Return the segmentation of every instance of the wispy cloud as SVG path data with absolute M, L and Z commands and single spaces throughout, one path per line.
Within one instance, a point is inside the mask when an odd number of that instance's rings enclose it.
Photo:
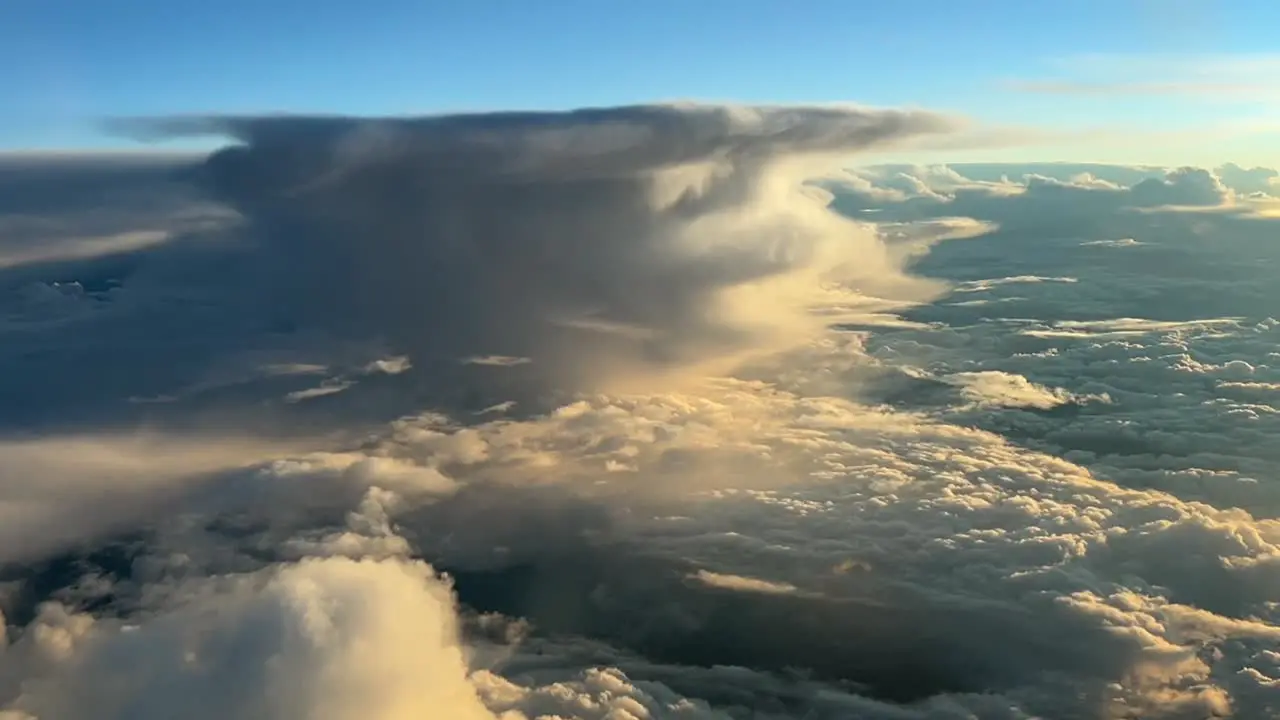
M 1222 54 L 1200 55 L 1134 54 L 1080 54 L 1051 60 L 1048 64 L 1048 77 L 1014 79 L 1003 84 L 1006 89 L 1023 92 L 1050 94 L 1106 96 L 1178 96 L 1254 100 L 1270 102 L 1280 99 L 1280 88 L 1274 80 L 1280 69 L 1280 54 Z
M 1088 72 L 1132 72 L 1152 75 L 1167 72 L 1175 72 L 1188 75 L 1198 74 L 1203 76 L 1252 74 L 1260 76 L 1280 70 L 1280 53 L 1217 53 L 1195 54 L 1143 53 L 1079 53 L 1056 58 L 1052 64 L 1059 68 Z
M 1260 84 L 1229 82 L 1220 83 L 1210 82 L 1175 81 L 1131 82 L 1105 82 L 1062 80 L 1042 81 L 1011 81 L 1005 84 L 1005 88 L 1021 92 L 1063 95 L 1120 96 L 1191 96 L 1195 97 L 1218 96 L 1252 99 L 1273 98 L 1280 94 L 1277 88 Z

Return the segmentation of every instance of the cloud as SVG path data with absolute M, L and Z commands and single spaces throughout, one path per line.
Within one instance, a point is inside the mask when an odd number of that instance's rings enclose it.
M 1110 247 L 1134 247 L 1146 244 L 1131 238 L 1120 238 L 1118 239 L 1109 239 L 1085 241 L 1080 244 L 1083 246 Z
M 810 160 L 951 127 L 908 112 L 675 107 L 377 122 L 337 118 L 175 119 L 151 129 L 229 133 L 240 143 L 203 163 L 140 174 L 130 193 L 155 195 L 162 218 L 218 190 L 220 223 L 186 226 L 152 246 L 29 260 L 0 270 L 0 391 L 9 431 L 0 447 L 0 488 L 1 713 L 22 717 L 405 717 L 736 720 L 1266 716 L 1275 704 L 1279 528 L 1275 519 L 1277 315 L 1272 220 L 1234 211 L 1245 180 L 1194 169 L 859 169 L 800 184 Z M 89 175 L 75 210 L 89 218 L 108 175 Z M 167 227 L 138 201 L 116 229 Z M 45 406 L 49 415 L 77 414 L 81 432 L 29 422 Z M 111 237 L 87 220 L 66 237 Z M 160 432 L 108 431 L 144 418 Z
M 1091 396 L 1077 396 L 1060 388 L 1048 388 L 1031 383 L 1024 377 L 999 371 L 980 371 L 947 375 L 941 378 L 943 382 L 961 387 L 961 396 L 979 406 L 998 406 L 1031 408 L 1045 410 L 1071 403 L 1094 401 L 1110 402 L 1106 394 Z
M 748 486 L 761 474 L 785 477 L 808 474 L 814 481 L 777 489 L 715 490 L 695 507 L 685 503 L 681 515 L 655 522 L 647 542 L 673 556 L 712 564 L 714 573 L 761 577 L 829 595 L 829 600 L 796 601 L 794 609 L 741 608 L 754 617 L 824 617 L 816 629 L 792 623 L 780 637 L 760 635 L 742 642 L 770 650 L 735 657 L 761 663 L 788 656 L 787 637 L 808 650 L 808 663 L 817 673 L 850 672 L 883 693 L 893 693 L 896 681 L 886 667 L 849 654 L 827 666 L 820 633 L 842 636 L 844 646 L 870 643 L 882 656 L 901 651 L 914 626 L 946 647 L 966 646 L 965 627 L 984 637 L 1028 634 L 1056 647 L 1054 653 L 1002 644 L 986 654 L 965 653 L 975 680 L 939 657 L 901 656 L 903 662 L 918 663 L 917 689 L 926 675 L 943 688 L 1018 686 L 1016 667 L 1026 667 L 1032 655 L 1090 677 L 1141 675 L 1150 679 L 1132 684 L 1128 703 L 1142 703 L 1143 682 L 1171 691 L 1185 674 L 1202 674 L 1180 641 L 1099 633 L 1077 646 L 1064 635 L 1051 640 L 1042 633 L 1086 633 L 1127 601 L 1086 589 L 1116 562 L 1190 601 L 1199 586 L 1160 558 L 1187 556 L 1164 543 L 1201 542 L 1233 522 L 1193 503 L 1187 505 L 1160 493 L 1136 494 L 1092 477 L 1080 467 L 1004 445 L 993 436 L 847 406 L 796 398 L 793 411 L 786 396 L 757 397 L 746 385 L 722 397 L 725 438 L 733 418 L 755 426 L 756 470 L 708 472 L 706 465 L 685 463 L 688 481 L 709 474 Z M 607 616 L 615 641 L 656 653 L 655 639 L 622 628 L 642 617 L 663 617 L 659 598 L 689 614 L 699 603 L 657 580 L 661 571 L 650 570 L 644 583 L 635 580 L 645 565 L 621 562 L 618 552 L 587 565 L 583 555 L 573 555 L 574 573 L 555 570 L 564 559 L 530 567 L 527 554 L 512 565 L 523 569 L 502 582 L 543 578 L 549 589 L 566 585 L 610 588 L 576 615 L 596 627 Z M 695 633 L 712 658 L 721 634 L 713 629 L 737 616 L 728 600 L 720 600 L 713 616 L 685 615 L 654 621 L 656 629 L 686 617 L 685 633 Z M 608 465 L 608 454 L 581 467 L 569 460 L 577 453 L 556 460 L 560 482 L 591 484 L 590 467 Z M 588 415 L 615 426 L 639 415 L 634 405 L 620 413 L 604 402 Z M 652 454 L 642 444 L 638 455 L 618 442 L 612 456 L 646 467 Z M 977 630 L 989 622 L 1018 623 L 1022 612 L 1043 613 L 1021 630 Z M 1219 603 L 1218 610 L 1246 614 L 1253 612 L 1214 592 L 1193 601 Z M 1190 689 L 1183 700 L 1201 708 L 1222 705 L 1217 695 Z M 973 606 L 960 599 L 974 594 L 994 603 L 998 586 L 1012 593 L 986 615 L 979 600 Z M 1063 600 L 1042 606 L 1019 599 L 1032 587 Z M 479 577 L 459 575 L 459 592 L 476 603 Z M 549 447 L 524 442 L 520 453 L 541 464 Z M 1124 623 L 1147 623 L 1146 613 L 1165 614 L 1166 610 L 1143 609 L 1130 617 L 1124 609 Z M 1125 670 L 1102 661 L 1103 655 L 1130 657 Z M 1239 520 L 1267 535 L 1274 530 L 1268 521 Z M 937 575 L 943 566 L 966 569 L 943 582 Z M 520 606 L 540 622 L 561 622 L 528 606 Z M 1251 583 L 1247 572 L 1216 586 Z M 827 601 L 848 620 L 827 618 Z M 1049 700 L 1024 699 L 1034 708 Z M 707 449 L 703 458 L 710 461 L 719 452 Z M 631 592 L 637 600 L 617 606 Z M 633 443 L 648 433 L 632 431 Z M 512 445 L 496 436 L 494 446 Z
M 479 484 L 446 500 L 393 514 L 417 549 L 449 568 L 462 601 L 473 607 L 527 618 L 548 634 L 590 635 L 661 664 L 743 665 L 774 674 L 798 662 L 824 683 L 855 682 L 882 701 L 946 696 L 964 706 L 966 692 L 1006 692 L 1005 702 L 1041 714 L 1080 692 L 1101 702 L 1113 681 L 1125 685 L 1111 700 L 1137 710 L 1175 701 L 1195 710 L 1222 706 L 1221 693 L 1205 684 L 1263 660 L 1245 649 L 1227 651 L 1223 637 L 1268 638 L 1271 629 L 1186 613 L 1187 603 L 1214 608 L 1220 618 L 1243 618 L 1262 610 L 1271 582 L 1252 568 L 1274 554 L 1273 524 L 1153 492 L 1120 488 L 1067 461 L 1019 448 L 992 434 L 825 398 L 804 397 L 753 383 L 735 382 L 697 394 L 600 398 L 532 422 L 501 421 L 463 428 L 429 417 L 403 423 L 383 449 Z M 1209 547 L 1233 568 L 1221 573 L 1215 563 L 1168 564 Z M 1117 567 L 1166 589 L 1113 585 Z M 1197 648 L 1218 647 L 1228 654 L 1211 665 L 1196 659 Z M 628 675 L 654 678 L 624 659 L 614 661 Z M 743 592 L 752 583 L 793 592 Z M 610 465 L 633 468 L 608 480 Z M 556 500 L 566 490 L 586 505 Z M 688 583 L 689 574 L 720 582 Z
M 208 229 L 234 221 L 234 213 L 190 187 L 170 181 L 182 167 L 193 162 L 192 158 L 155 157 L 139 154 L 99 157 L 77 155 L 45 157 L 37 155 L 0 153 L 0 229 L 5 235 L 4 252 L 0 256 L 0 268 L 23 264 L 78 259 L 139 249 L 194 229 Z
M 346 381 L 328 381 L 319 386 L 291 392 L 285 396 L 285 401 L 293 403 L 340 393 L 351 387 L 353 383 Z
M 796 587 L 786 583 L 777 583 L 753 578 L 717 573 L 705 570 L 700 570 L 691 576 L 695 580 L 710 586 L 746 592 L 753 592 L 783 594 L 788 594 L 796 591 Z
M 805 322 L 804 286 L 820 282 L 859 283 L 866 293 L 909 302 L 930 296 L 931 283 L 905 276 L 902 265 L 885 255 L 873 230 L 844 219 L 799 194 L 795 163 L 829 162 L 840 155 L 953 130 L 954 122 L 932 114 L 840 107 L 764 108 L 687 105 L 642 107 L 541 114 L 504 114 L 396 120 L 291 117 L 159 119 L 145 125 L 161 135 L 210 133 L 230 135 L 244 143 L 211 156 L 202 173 L 210 188 L 253 222 L 265 262 L 273 269 L 267 293 L 298 322 L 364 338 L 375 333 L 414 358 L 521 357 L 533 360 L 526 374 L 581 385 L 601 373 L 695 363 L 778 341 Z M 422 307 L 450 308 L 424 316 Z
M 862 180 L 851 183 L 832 177 L 823 183 L 835 196 L 832 206 L 848 214 L 883 221 L 915 221 L 936 217 L 968 217 L 995 224 L 1007 232 L 1069 234 L 1098 241 L 1098 234 L 1130 238 L 1146 221 L 1129 217 L 1138 213 L 1190 212 L 1198 214 L 1221 213 L 1240 216 L 1261 215 L 1267 206 L 1228 187 L 1220 176 L 1203 168 L 1185 167 L 1152 173 L 1141 168 L 1123 168 L 1126 172 L 1106 172 L 1113 180 L 1103 179 L 1089 172 L 1071 173 L 1090 166 L 1066 166 L 1050 176 L 1024 171 L 1042 167 L 1009 165 L 997 180 L 967 178 L 951 167 L 907 169 L 901 166 L 871 167 L 848 171 Z M 993 166 L 985 166 L 980 174 L 991 178 Z M 886 189 L 902 193 L 897 197 L 884 197 Z M 1241 188 L 1250 186 L 1233 176 Z M 868 185 L 879 189 L 869 193 Z
M 957 132 L 957 120 L 925 112 L 846 107 L 741 107 L 674 105 L 570 112 L 393 119 L 279 117 L 158 119 L 130 126 L 157 135 L 203 131 L 228 136 L 232 145 L 204 160 L 19 158 L 0 163 L 0 185 L 9 189 L 0 221 L 9 225 L 0 280 L 4 342 L 23 351 L 0 353 L 0 425 L 15 427 L 191 422 L 224 423 L 263 396 L 275 397 L 254 430 L 279 433 L 321 413 L 410 413 L 420 398 L 484 407 L 547 390 L 714 372 L 822 329 L 810 310 L 843 288 L 839 307 L 850 314 L 928 299 L 940 286 L 908 273 L 914 254 L 891 253 L 873 225 L 841 217 L 799 182 L 807 173 L 854 154 Z M 317 385 L 267 369 L 289 364 L 335 367 L 326 390 L 353 380 L 384 395 L 378 404 L 341 391 L 300 403 Z M 410 368 L 397 375 L 356 375 L 355 369 L 387 355 L 411 357 Z M 466 358 L 528 358 L 526 368 L 459 365 Z M 161 238 L 151 245 L 118 238 Z
M 1066 95 L 1095 95 L 1111 97 L 1142 95 L 1226 96 L 1254 99 L 1272 92 L 1271 86 L 1260 84 L 1209 82 L 1169 81 L 1115 83 L 1075 81 L 1020 81 L 1007 84 L 1008 88 L 1021 92 Z
M 483 365 L 503 367 L 507 367 L 525 364 L 533 361 L 529 358 L 503 356 L 497 355 L 467 358 L 462 361 L 467 364 Z
M 883 330 L 866 350 L 888 362 L 916 367 L 916 376 L 938 379 L 954 373 L 992 372 L 1013 374 L 1039 385 L 1085 395 L 1107 395 L 1112 403 L 1037 412 L 1014 409 L 958 412 L 954 420 L 989 428 L 1085 465 L 1102 476 L 1129 486 L 1156 488 L 1219 506 L 1243 507 L 1269 518 L 1274 501 L 1269 484 L 1258 480 L 1274 474 L 1275 453 L 1255 444 L 1275 420 L 1274 399 L 1266 388 L 1273 378 L 1270 342 L 1280 302 L 1268 272 L 1275 259 L 1272 220 L 1246 214 L 1157 212 L 1115 215 L 1051 232 L 1013 223 L 974 246 L 955 244 L 941 248 L 921 265 L 922 272 L 943 271 L 966 280 L 955 289 L 979 288 L 906 315 L 918 324 Z M 911 403 L 956 403 L 955 396 L 924 387 L 907 391 Z M 1052 276 L 1074 277 L 1071 284 L 1014 282 L 1020 276 Z M 1122 248 L 1089 238 L 1131 238 Z M 1019 216 L 1015 196 L 1009 196 L 1008 216 Z
M 137 434 L 133 436 L 68 437 L 0 442 L 0 475 L 14 480 L 0 487 L 0 564 L 43 557 L 67 546 L 96 539 L 136 525 L 154 513 L 164 511 L 196 485 L 217 474 L 239 469 L 280 454 L 296 451 L 302 445 L 232 437 Z
M 1166 95 L 1186 96 L 1208 99 L 1222 98 L 1267 104 L 1277 99 L 1274 85 L 1267 80 L 1280 66 L 1280 57 L 1273 54 L 1120 54 L 1095 53 L 1061 58 L 1053 63 L 1053 77 L 1006 82 L 1006 87 L 1014 91 L 1049 94 L 1121 96 Z
M 969 293 L 974 292 L 984 292 L 1003 285 L 1019 284 L 1062 283 L 1074 284 L 1078 282 L 1078 278 L 1068 277 L 1046 277 L 1030 275 L 1032 276 L 1016 276 L 984 279 L 958 284 L 953 288 L 953 292 Z
M 9 159 L 0 165 L 6 232 L 0 328 L 13 352 L 0 352 L 0 400 L 8 410 L 0 424 L 26 428 L 113 423 L 191 423 L 193 412 L 208 423 L 226 424 L 249 397 L 275 396 L 261 433 L 297 426 L 298 414 L 375 412 L 346 391 L 305 402 L 286 402 L 317 387 L 265 369 L 282 363 L 348 368 L 324 389 L 352 380 L 383 392 L 388 415 L 410 412 L 425 385 L 441 400 L 486 406 L 553 387 L 576 387 L 716 369 L 821 329 L 809 313 L 818 283 L 860 288 L 840 302 L 847 310 L 919 300 L 938 292 L 938 285 L 905 272 L 913 256 L 890 254 L 873 226 L 839 217 L 798 183 L 812 164 L 834 163 L 848 154 L 956 131 L 956 120 L 929 113 L 828 106 L 789 108 L 678 105 L 541 114 L 504 114 L 418 119 L 298 118 L 175 118 L 140 124 L 155 133 L 210 131 L 240 140 L 207 160 Z M 389 355 L 412 356 L 411 368 L 397 377 L 351 376 L 356 367 Z M 494 379 L 484 365 L 457 366 L 466 357 L 526 357 L 532 362 Z
M 1223 183 L 1242 194 L 1259 193 L 1275 196 L 1280 196 L 1280 172 L 1274 169 L 1261 167 L 1244 168 L 1232 163 L 1227 163 L 1214 171 L 1221 178 Z
M 594 638 L 558 648 L 534 637 L 500 654 L 477 640 L 466 672 L 486 707 L 592 718 L 626 697 L 657 712 L 714 714 L 736 694 L 788 717 L 787 707 L 838 717 L 859 702 L 865 717 L 931 717 L 947 705 L 972 711 L 998 703 L 1015 717 L 1045 713 L 1074 697 L 1116 704 L 1137 712 L 1205 712 L 1248 701 L 1250 682 L 1233 674 L 1248 668 L 1270 678 L 1268 661 L 1246 643 L 1273 636 L 1274 627 L 1254 620 L 1274 588 L 1269 566 L 1280 540 L 1273 522 L 1102 481 L 1077 464 L 1017 446 L 994 434 L 828 397 L 805 396 L 754 381 L 724 381 L 696 393 L 592 398 L 541 418 L 463 426 L 433 414 L 400 422 L 362 453 L 464 480 L 460 492 L 423 496 L 367 493 L 355 512 L 333 519 L 302 501 L 312 495 L 339 509 L 345 500 L 317 482 L 347 462 L 323 459 L 267 465 L 238 503 L 191 506 L 223 524 L 162 519 L 145 554 L 149 593 L 167 615 L 190 593 L 178 579 L 229 565 L 225 553 L 241 553 L 252 569 L 293 556 L 372 557 L 396 565 L 404 552 L 429 556 L 451 575 L 457 596 L 467 607 L 529 619 L 539 636 Z M 225 612 L 212 638 L 261 637 L 263 657 L 281 646 L 236 612 Z M 344 618 L 385 594 L 371 586 L 324 605 Z M 384 657 L 402 658 L 401 636 L 360 630 Z M 750 668 L 712 681 L 681 666 Z M 373 465 L 356 485 L 390 483 L 392 466 Z M 808 668 L 810 681 L 778 681 L 789 665 Z M 298 666 L 308 674 L 331 663 L 307 653 Z M 405 619 L 378 600 L 367 613 Z M 311 570 L 275 570 L 266 577 L 309 577 Z M 236 576 L 227 587 L 262 587 L 256 580 Z M 220 692 L 221 685 L 201 685 L 184 696 Z M 280 699 L 307 707 L 317 700 L 305 695 Z M 209 599 L 218 608 L 248 590 Z M 610 700 L 599 690 L 605 681 L 620 689 Z M 912 711 L 892 704 L 909 700 L 925 703 Z M 830 365 L 816 347 L 813 368 Z M 128 583 L 111 586 L 122 604 Z M 254 684 L 229 697 L 255 697 Z M 348 637 L 337 627 L 324 637 Z
M 140 231 L 102 237 L 76 238 L 58 243 L 48 243 L 42 242 L 40 247 L 24 251 L 12 252 L 5 256 L 0 256 L 0 269 L 32 263 L 88 259 L 101 256 L 127 252 L 142 249 L 169 239 L 168 233 L 163 231 Z

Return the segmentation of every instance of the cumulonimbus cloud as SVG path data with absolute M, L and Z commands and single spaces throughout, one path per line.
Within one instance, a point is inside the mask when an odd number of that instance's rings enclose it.
M 328 117 L 179 117 L 130 122 L 129 130 L 150 136 L 220 135 L 237 142 L 211 156 L 198 173 L 200 180 L 249 219 L 262 252 L 257 284 L 288 321 L 353 337 L 377 336 L 414 357 L 457 362 L 469 357 L 499 356 L 531 359 L 516 371 L 543 383 L 579 387 L 663 369 L 729 359 L 812 328 L 807 313 L 811 290 L 825 284 L 842 286 L 850 295 L 900 302 L 927 299 L 938 286 L 905 273 L 903 258 L 888 252 L 872 228 L 832 212 L 800 183 L 815 164 L 834 164 L 851 154 L 957 130 L 958 121 L 938 114 L 841 106 L 747 107 L 677 104 L 547 113 L 509 113 L 392 119 Z
M 411 411 L 375 433 L 345 413 L 342 438 L 324 437 L 321 447 L 198 433 L 96 435 L 0 442 L 0 515 L 0 718 L 405 717 L 737 720 L 1088 717 L 1268 717 L 1280 673 L 1275 612 L 1280 546 L 1267 431 L 1275 426 L 1275 301 L 1270 226 L 1217 211 L 1226 194 L 1207 172 L 1181 172 L 1137 189 L 1147 170 L 1013 183 L 952 172 L 853 178 L 878 224 L 832 220 L 821 188 L 792 185 L 802 166 L 862 146 L 786 130 L 790 110 L 679 109 L 600 111 L 617 122 L 603 130 L 573 114 L 459 121 L 183 120 L 168 130 L 228 132 L 241 142 L 195 172 L 252 222 L 246 239 L 238 222 L 99 257 L 78 250 L 15 256 L 0 285 L 42 292 L 0 296 L 0 422 L 20 427 L 23 403 L 64 417 L 97 397 L 149 391 L 134 404 L 198 427 L 201 399 L 224 390 L 238 411 L 278 403 L 299 418 L 335 400 L 348 409 L 403 394 Z M 400 383 L 444 384 L 427 355 L 494 377 L 531 372 L 537 387 L 581 388 L 619 373 L 719 361 L 802 336 L 814 341 L 726 378 L 652 393 L 583 393 L 543 416 L 502 394 L 483 410 L 451 408 Z M 908 263 L 940 236 L 984 232 L 926 258 L 962 292 L 868 329 L 840 321 L 932 290 L 909 275 Z M 102 227 L 55 236 L 109 238 L 155 216 L 187 219 L 186 200 L 160 203 L 147 172 Z M 316 330 L 386 336 L 400 354 L 372 362 Z M 184 391 L 168 368 L 208 363 L 210 372 Z M 99 219 L 97 183 L 80 192 L 86 224 Z M 264 298 L 280 298 L 283 323 L 263 323 Z M 866 375 L 906 379 L 862 394 Z M 1140 250 L 1085 244 L 1133 237 Z M 809 322 L 838 323 L 826 335 L 808 336 Z M 1200 199 L 1200 213 L 1158 208 Z M 1100 223 L 1085 234 L 1073 216 Z

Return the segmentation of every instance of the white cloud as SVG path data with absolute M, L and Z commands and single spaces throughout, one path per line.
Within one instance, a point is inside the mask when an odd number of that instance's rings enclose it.
M 410 358 L 406 356 L 395 356 L 376 360 L 365 366 L 364 371 L 369 374 L 380 373 L 391 375 L 396 375 L 407 371 L 412 368 L 412 363 Z
M 1109 397 L 1104 394 L 1096 395 L 1076 395 L 1060 388 L 1049 388 L 1032 383 L 1022 376 L 1000 371 L 980 371 L 949 374 L 939 378 L 943 382 L 959 386 L 965 399 L 979 406 L 1025 407 L 1045 410 L 1071 403 L 1092 402 L 1110 402 Z
M 1206 97 L 1223 96 L 1254 100 L 1274 94 L 1272 88 L 1265 84 L 1181 80 L 1134 82 L 1050 81 L 1020 81 L 1009 83 L 1007 87 L 1020 92 L 1069 95 L 1097 95 L 1115 97 L 1157 95 L 1178 95 Z
M 1079 281 L 1075 278 L 1069 277 L 1016 276 L 1015 276 L 1010 277 L 994 278 L 965 282 L 958 284 L 953 288 L 953 292 L 983 292 L 1002 285 L 1052 282 L 1057 283 L 1075 283 Z
M 933 284 L 904 274 L 901 260 L 886 253 L 872 229 L 840 217 L 806 194 L 799 182 L 811 169 L 858 151 L 954 130 L 956 122 L 933 114 L 840 107 L 736 107 L 675 105 L 539 114 L 504 114 L 397 120 L 314 118 L 176 118 L 151 121 L 146 129 L 167 133 L 207 132 L 232 136 L 245 144 L 214 154 L 203 171 L 212 188 L 256 224 L 267 262 L 281 267 L 268 290 L 304 324 L 362 338 L 379 335 L 414 358 L 521 357 L 533 360 L 522 376 L 581 386 L 597 375 L 685 365 L 786 342 L 807 322 L 805 289 L 821 282 L 859 285 L 867 295 L 907 302 L 929 297 Z M 383 183 L 408 179 L 425 194 L 405 199 L 382 191 Z M 422 314 L 421 307 L 449 307 L 448 314 Z M 308 159 L 279 165 L 284 156 Z
M 793 593 L 798 589 L 794 586 L 787 583 L 779 583 L 753 578 L 729 574 L 717 573 L 705 570 L 699 570 L 690 577 L 709 586 L 746 592 L 753 592 L 783 594 Z
M 54 242 L 42 241 L 37 247 L 12 250 L 0 256 L 0 268 L 7 268 L 25 264 L 58 261 L 81 260 L 133 251 L 149 247 L 163 242 L 169 239 L 170 233 L 166 231 L 142 231 L 125 232 L 104 237 L 76 238 Z
M 282 453 L 293 451 L 302 444 L 227 437 L 166 435 L 155 434 L 117 437 L 78 437 L 1 442 L 0 447 L 0 476 L 11 479 L 0 485 L 0 564 L 38 558 L 67 546 L 129 528 L 166 509 L 194 487 L 219 474 L 237 470 Z
M 232 577 L 199 592 L 181 606 L 135 625 L 95 620 L 51 607 L 7 653 L 32 653 L 48 660 L 46 673 L 25 683 L 14 708 L 44 718 L 228 718 L 419 718 L 441 713 L 462 720 L 493 720 L 467 679 L 466 656 L 459 640 L 453 601 L 446 585 L 423 564 L 396 559 L 380 560 L 308 559 L 251 576 Z

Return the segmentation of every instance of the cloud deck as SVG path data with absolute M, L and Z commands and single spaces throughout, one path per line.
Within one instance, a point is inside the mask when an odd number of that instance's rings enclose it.
M 850 154 L 960 131 L 941 115 L 844 107 L 758 108 L 685 105 L 418 119 L 176 117 L 129 125 L 138 134 L 227 136 L 233 145 L 205 159 L 158 164 L 2 165 L 0 223 L 0 604 L 8 629 L 0 653 L 0 718 L 401 718 L 635 720 L 1269 717 L 1280 709 L 1280 527 L 1274 517 L 1280 394 L 1273 204 L 1265 171 L 1137 168 L 875 167 L 831 173 Z

